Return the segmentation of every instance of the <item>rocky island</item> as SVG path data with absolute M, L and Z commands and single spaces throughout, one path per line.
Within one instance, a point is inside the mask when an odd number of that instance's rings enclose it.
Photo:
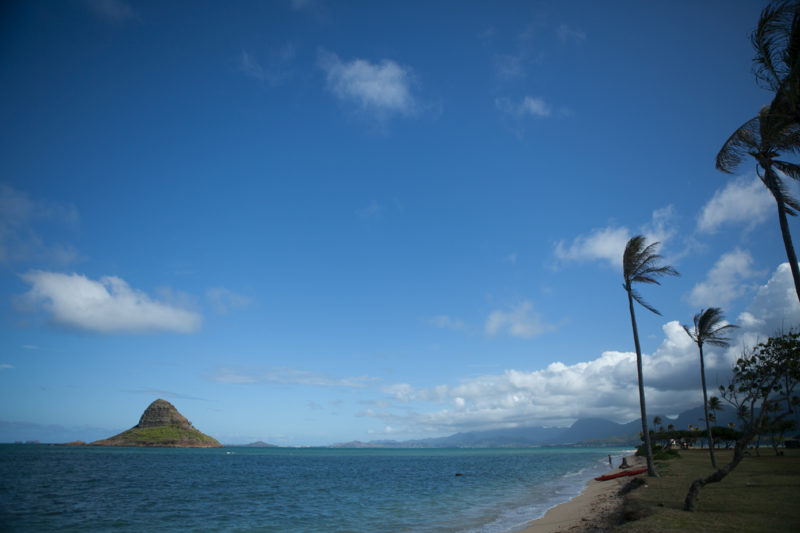
M 157 447 L 213 448 L 222 446 L 217 440 L 195 429 L 189 421 L 170 403 L 162 399 L 157 399 L 149 405 L 142 415 L 138 424 L 130 429 L 108 439 L 99 440 L 89 444 L 93 446 L 124 446 Z

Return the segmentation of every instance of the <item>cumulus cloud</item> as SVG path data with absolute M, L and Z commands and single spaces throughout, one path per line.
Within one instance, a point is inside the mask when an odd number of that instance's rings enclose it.
M 231 311 L 244 309 L 250 306 L 253 302 L 253 300 L 245 296 L 236 293 L 228 289 L 221 287 L 207 288 L 206 296 L 216 311 L 221 314 L 226 314 Z
M 712 233 L 718 230 L 721 226 L 729 224 L 744 224 L 750 228 L 754 227 L 764 221 L 772 210 L 775 204 L 772 196 L 758 178 L 752 179 L 740 178 L 728 183 L 724 188 L 716 191 L 712 198 L 702 209 L 697 222 L 697 229 L 701 232 Z
M 582 417 L 600 417 L 625 423 L 639 416 L 635 352 L 607 351 L 595 359 L 570 365 L 555 361 L 540 371 L 506 370 L 503 374 L 485 375 L 458 384 L 416 389 L 407 383 L 384 387 L 383 391 L 402 404 L 438 404 L 442 406 L 438 410 L 397 414 L 388 409 L 365 412 L 367 416 L 400 421 L 410 426 L 440 432 L 532 425 L 565 426 Z M 652 354 L 643 354 L 646 391 L 650 411 L 656 413 L 676 413 L 696 405 L 701 399 L 696 347 L 676 320 L 663 326 L 665 338 L 660 347 Z M 717 349 L 709 349 L 707 357 L 707 375 L 726 376 L 732 361 Z
M 531 302 L 525 301 L 507 311 L 501 310 L 496 310 L 491 312 L 486 321 L 485 328 L 486 333 L 490 335 L 495 335 L 499 333 L 504 332 L 511 336 L 523 338 L 532 338 L 551 331 L 555 330 L 555 326 L 544 322 L 540 314 L 534 311 Z
M 800 327 L 800 307 L 795 290 L 790 267 L 788 262 L 781 264 L 773 273 L 767 283 L 759 286 L 752 301 L 743 314 L 739 316 L 739 320 L 748 324 L 753 329 L 757 328 L 765 338 L 778 332 Z
M 639 417 L 638 390 L 635 355 L 632 351 L 609 350 L 587 361 L 570 364 L 555 362 L 539 370 L 507 370 L 502 373 L 484 375 L 453 384 L 444 384 L 432 387 L 416 387 L 406 382 L 380 388 L 396 406 L 386 404 L 379 410 L 367 410 L 361 414 L 421 432 L 448 433 L 458 431 L 534 425 L 567 426 L 578 418 L 599 417 L 624 423 Z M 710 392 L 728 381 L 734 361 L 746 349 L 776 333 L 800 325 L 800 305 L 795 294 L 788 264 L 784 263 L 777 268 L 766 283 L 758 287 L 749 306 L 735 321 L 741 328 L 733 331 L 729 348 L 704 346 L 706 375 Z M 655 414 L 674 414 L 700 405 L 702 401 L 697 347 L 687 335 L 679 321 L 673 319 L 662 326 L 662 340 L 655 352 L 643 354 L 643 371 L 649 412 Z
M 721 256 L 709 272 L 704 281 L 695 285 L 691 291 L 688 298 L 692 305 L 700 307 L 725 307 L 733 301 L 741 297 L 755 287 L 747 283 L 758 275 L 762 274 L 753 269 L 754 261 L 749 251 L 737 249 Z
M 10 265 L 24 262 L 37 261 L 61 266 L 73 263 L 80 259 L 78 252 L 69 244 L 48 242 L 43 235 L 43 231 L 51 230 L 72 229 L 78 227 L 79 217 L 76 207 L 69 204 L 61 204 L 32 199 L 25 193 L 5 184 L 0 184 L 0 264 Z
M 41 308 L 49 314 L 53 323 L 67 327 L 101 333 L 170 331 L 182 333 L 194 332 L 201 327 L 202 317 L 197 313 L 155 300 L 140 290 L 132 289 L 123 279 L 112 276 L 105 276 L 95 281 L 82 275 L 40 271 L 32 271 L 20 276 L 23 280 L 31 285 L 31 289 L 21 297 L 21 302 L 31 309 Z
M 328 52 L 320 52 L 319 64 L 326 75 L 327 88 L 341 100 L 357 105 L 361 111 L 369 113 L 379 118 L 385 118 L 393 114 L 410 115 L 416 111 L 417 104 L 411 90 L 414 79 L 413 72 L 410 67 L 403 66 L 391 60 L 385 59 L 378 63 L 372 63 L 363 59 L 356 59 L 349 61 L 343 61 L 335 54 Z
M 604 260 L 616 267 L 622 267 L 622 256 L 627 242 L 631 237 L 630 231 L 624 227 L 594 228 L 589 235 L 578 235 L 568 247 L 561 241 L 556 245 L 555 254 L 559 260 L 566 261 Z
M 560 241 L 556 244 L 554 252 L 557 259 L 561 261 L 591 261 L 598 260 L 605 261 L 615 268 L 621 268 L 624 250 L 627 242 L 634 234 L 625 226 L 618 227 L 610 226 L 603 228 L 595 228 L 587 235 L 580 235 L 574 238 L 571 244 L 566 245 L 564 241 Z M 671 225 L 671 220 L 674 215 L 674 207 L 670 205 L 654 211 L 650 223 L 640 228 L 640 233 L 646 236 L 648 242 L 660 242 L 663 246 L 675 233 L 675 229 Z

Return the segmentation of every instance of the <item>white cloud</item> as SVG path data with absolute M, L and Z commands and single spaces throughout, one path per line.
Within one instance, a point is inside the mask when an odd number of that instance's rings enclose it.
M 725 307 L 733 301 L 741 297 L 754 287 L 746 283 L 760 273 L 752 269 L 754 261 L 749 251 L 737 249 L 722 255 L 709 272 L 704 281 L 699 283 L 694 286 L 688 298 L 691 304 L 698 307 Z
M 4 370 L 16 368 L 12 365 L 8 364 L 0 364 L 0 370 Z
M 557 243 L 555 250 L 556 257 L 563 261 L 604 260 L 616 267 L 621 267 L 623 253 L 627 242 L 631 237 L 630 231 L 625 227 L 593 229 L 588 236 L 580 235 L 574 239 L 571 245 L 565 246 L 563 241 Z
M 241 310 L 247 308 L 253 303 L 252 299 L 234 292 L 222 287 L 216 287 L 207 289 L 206 296 L 216 311 L 221 314 L 225 314 L 233 310 Z
M 243 50 L 241 53 L 239 62 L 241 70 L 247 75 L 262 81 L 266 80 L 266 73 L 263 67 L 247 52 Z
M 78 261 L 81 257 L 72 245 L 46 242 L 41 233 L 48 224 L 56 230 L 77 228 L 79 221 L 78 210 L 73 205 L 31 200 L 27 194 L 4 184 L 0 184 L 0 264 L 11 264 L 31 261 L 44 262 L 61 266 Z
M 712 198 L 702 209 L 697 224 L 698 231 L 710 233 L 717 231 L 722 226 L 728 224 L 743 224 L 752 228 L 764 221 L 772 210 L 775 204 L 772 196 L 758 178 L 750 180 L 743 177 L 728 183 L 724 188 L 717 190 Z
M 493 61 L 496 73 L 498 77 L 504 80 L 512 80 L 512 79 L 524 77 L 525 73 L 524 58 L 519 55 L 498 54 L 493 57 Z
M 486 321 L 485 328 L 486 334 L 493 335 L 503 332 L 515 337 L 526 338 L 532 338 L 551 331 L 555 330 L 555 326 L 545 323 L 540 314 L 534 311 L 531 302 L 525 301 L 507 311 L 497 310 L 491 312 Z
M 540 370 L 507 370 L 500 374 L 488 374 L 460 382 L 419 389 L 408 383 L 384 386 L 381 390 L 394 401 L 402 404 L 394 409 L 390 404 L 380 411 L 368 411 L 363 414 L 406 427 L 418 432 L 449 433 L 457 431 L 533 425 L 566 426 L 578 418 L 599 417 L 625 423 L 639 417 L 638 390 L 635 355 L 632 351 L 607 350 L 594 359 L 569 365 L 557 361 Z M 746 311 L 736 321 L 741 328 L 734 330 L 728 348 L 706 346 L 704 351 L 709 392 L 727 382 L 734 362 L 742 352 L 779 331 L 800 326 L 800 305 L 795 294 L 788 263 L 778 267 L 767 282 L 759 287 Z M 672 320 L 662 326 L 663 339 L 654 353 L 643 353 L 643 370 L 649 414 L 674 414 L 700 405 L 702 401 L 697 348 L 678 321 Z
M 132 288 L 122 279 L 112 276 L 105 276 L 96 281 L 79 274 L 68 274 L 40 271 L 32 271 L 20 277 L 33 287 L 20 299 L 34 309 L 40 307 L 50 315 L 52 321 L 56 324 L 68 327 L 102 333 L 171 331 L 183 333 L 189 333 L 200 329 L 202 317 L 196 313 L 154 300 L 141 291 Z
M 295 48 L 290 42 L 284 45 L 269 51 L 266 60 L 266 65 L 262 64 L 254 55 L 242 49 L 239 59 L 239 68 L 245 75 L 266 83 L 272 86 L 278 86 L 285 82 L 292 77 L 291 65 L 296 53 Z
M 530 117 L 539 118 L 545 118 L 550 117 L 553 113 L 552 107 L 541 98 L 537 97 L 525 96 L 520 102 L 516 103 L 507 98 L 497 98 L 495 101 L 496 108 L 503 113 L 518 118 Z
M 738 319 L 746 323 L 750 326 L 755 327 L 764 335 L 763 339 L 778 332 L 800 327 L 800 306 L 794 286 L 791 270 L 788 261 L 778 266 L 766 284 L 759 286 L 755 296 L 745 312 Z
M 408 425 L 434 432 L 442 432 L 532 425 L 565 426 L 582 417 L 600 417 L 620 422 L 627 422 L 639 416 L 638 391 L 634 352 L 605 351 L 596 359 L 571 365 L 555 362 L 540 370 L 531 371 L 507 370 L 501 374 L 479 376 L 456 385 L 443 385 L 426 389 L 416 389 L 407 384 L 384 387 L 382 391 L 405 405 L 412 404 L 423 406 L 427 403 L 444 405 L 439 410 L 398 415 L 390 411 L 368 412 L 367 416 L 402 421 Z M 694 406 L 701 400 L 696 347 L 676 320 L 663 325 L 665 338 L 655 354 L 643 354 L 645 380 L 649 411 L 655 413 L 675 413 Z M 708 373 L 716 376 L 726 374 L 731 361 L 708 349 Z
M 412 70 L 386 58 L 376 65 L 360 58 L 347 62 L 343 61 L 335 54 L 321 51 L 319 63 L 325 74 L 328 89 L 341 100 L 357 104 L 362 111 L 371 113 L 382 119 L 392 114 L 411 115 L 417 110 L 417 104 L 411 90 L 414 78 Z
M 619 269 L 622 265 L 623 253 L 628 240 L 633 236 L 631 231 L 626 227 L 616 227 L 611 226 L 604 228 L 594 228 L 589 235 L 580 235 L 574 238 L 572 243 L 567 246 L 562 240 L 557 243 L 554 251 L 556 258 L 562 261 L 590 261 L 597 260 L 606 261 L 612 266 Z M 653 211 L 651 222 L 640 229 L 640 233 L 646 236 L 648 242 L 660 242 L 662 246 L 675 234 L 675 229 L 669 225 L 674 215 L 674 207 L 670 205 Z
M 583 42 L 586 38 L 586 33 L 578 28 L 572 28 L 565 24 L 561 24 L 556 31 L 558 37 L 561 42 L 564 43 L 571 41 L 577 43 Z

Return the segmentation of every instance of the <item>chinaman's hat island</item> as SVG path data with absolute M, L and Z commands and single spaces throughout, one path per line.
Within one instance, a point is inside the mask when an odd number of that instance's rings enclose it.
M 99 440 L 89 444 L 93 446 L 124 446 L 149 447 L 202 448 L 215 448 L 223 446 L 217 440 L 199 431 L 170 403 L 162 399 L 157 399 L 149 405 L 142 415 L 137 425 L 128 430 L 107 439 Z

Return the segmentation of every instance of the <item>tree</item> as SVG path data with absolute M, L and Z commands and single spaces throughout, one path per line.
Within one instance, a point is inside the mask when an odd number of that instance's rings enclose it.
M 660 416 L 655 416 L 653 420 L 654 429 L 655 428 L 660 429 L 658 430 L 663 432 L 663 429 L 662 420 Z
M 721 149 L 716 158 L 716 168 L 731 175 L 747 155 L 754 158 L 757 164 L 756 169 L 758 176 L 773 196 L 777 205 L 779 222 L 785 250 L 792 274 L 796 292 L 800 301 L 800 271 L 788 224 L 787 216 L 796 216 L 800 208 L 800 202 L 791 195 L 782 176 L 787 176 L 796 180 L 800 179 L 800 166 L 785 160 L 778 159 L 779 153 L 795 150 L 800 144 L 800 133 L 797 126 L 787 126 L 785 121 L 770 112 L 769 107 L 763 107 L 759 115 L 741 126 L 730 136 Z
M 648 472 L 648 476 L 656 476 L 648 426 L 644 388 L 641 350 L 633 302 L 635 301 L 650 311 L 660 316 L 660 312 L 645 302 L 633 285 L 637 283 L 646 283 L 660 285 L 658 278 L 664 275 L 678 275 L 677 271 L 670 266 L 660 265 L 661 256 L 655 253 L 660 243 L 656 242 L 647 245 L 645 237 L 640 234 L 628 240 L 623 255 L 623 270 L 624 282 L 623 287 L 627 293 L 636 354 L 637 373 L 643 438 L 646 452 Z
M 757 436 L 780 426 L 787 416 L 791 415 L 793 407 L 800 404 L 800 398 L 796 391 L 800 381 L 800 334 L 790 332 L 757 345 L 747 354 L 738 359 L 734 367 L 731 380 L 727 387 L 721 386 L 720 391 L 723 398 L 734 406 L 742 422 L 742 436 L 736 440 L 732 461 L 706 477 L 694 480 L 690 487 L 684 502 L 684 510 L 695 511 L 700 492 L 706 484 L 722 481 L 743 459 L 747 445 Z
M 708 344 L 721 347 L 729 347 L 729 340 L 725 333 L 738 326 L 722 323 L 724 319 L 722 309 L 713 307 L 701 311 L 693 316 L 694 327 L 691 331 L 685 324 L 683 327 L 687 334 L 697 345 L 699 350 L 700 368 L 705 422 L 708 438 L 711 463 L 713 468 L 717 468 L 716 459 L 714 453 L 714 444 L 709 415 L 709 402 L 706 384 L 703 345 Z
M 797 295 L 800 300 L 800 273 L 786 217 L 797 215 L 798 201 L 792 197 L 783 181 L 783 175 L 796 180 L 800 177 L 800 169 L 797 165 L 777 158 L 781 152 L 796 152 L 800 145 L 800 22 L 800 3 L 796 0 L 772 2 L 762 12 L 756 29 L 750 37 L 756 53 L 754 60 L 754 72 L 758 83 L 775 93 L 770 105 L 764 107 L 758 115 L 738 128 L 725 143 L 717 156 L 716 167 L 723 172 L 732 173 L 746 155 L 756 159 L 758 176 L 776 200 L 780 228 Z

